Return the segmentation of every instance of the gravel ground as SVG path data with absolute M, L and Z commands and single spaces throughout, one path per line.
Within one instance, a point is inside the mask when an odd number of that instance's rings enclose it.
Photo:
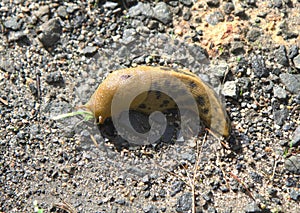
M 142 1 L 131 0 L 123 1 L 35 1 L 3 0 L 0 4 L 1 23 L 0 28 L 0 153 L 0 212 L 93 212 L 143 212 L 147 213 L 166 212 L 300 212 L 300 122 L 299 118 L 300 88 L 300 0 L 279 0 L 265 1 L 261 0 L 227 1 L 218 0 Z M 73 111 L 75 107 L 86 102 L 97 86 L 109 72 L 119 68 L 136 66 L 141 64 L 186 67 L 212 84 L 223 95 L 233 128 L 231 139 L 226 142 L 230 149 L 225 149 L 213 136 L 202 134 L 197 138 L 169 143 L 163 141 L 151 146 L 132 146 L 113 134 L 110 121 L 100 128 L 92 122 L 85 122 L 82 117 L 73 117 L 57 121 L 52 121 L 51 116 Z

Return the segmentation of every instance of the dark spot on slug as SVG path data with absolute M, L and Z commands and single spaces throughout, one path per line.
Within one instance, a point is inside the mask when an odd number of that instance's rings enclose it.
M 209 113 L 209 109 L 207 108 L 205 108 L 200 111 L 204 114 L 208 114 Z
M 161 95 L 161 92 L 159 91 L 155 91 L 156 97 L 156 99 L 160 99 Z
M 167 107 L 170 102 L 169 100 L 163 100 L 163 102 L 164 103 L 160 104 L 160 108 L 165 107 Z
M 131 77 L 131 75 L 125 74 L 127 75 L 123 75 L 121 76 L 121 80 L 125 80 Z
M 191 88 L 195 88 L 197 85 L 194 81 L 190 81 L 189 85 L 190 85 Z
M 139 108 L 144 109 L 146 108 L 146 105 L 145 104 L 141 104 L 140 103 Z
M 196 100 L 197 102 L 200 106 L 204 106 L 205 104 L 205 100 L 202 96 L 198 96 Z
M 169 104 L 170 101 L 168 100 L 164 100 L 163 103 L 164 104 L 166 105 Z

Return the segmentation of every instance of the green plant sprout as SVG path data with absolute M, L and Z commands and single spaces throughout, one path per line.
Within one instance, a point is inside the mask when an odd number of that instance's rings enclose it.
M 71 117 L 78 115 L 84 115 L 84 121 L 88 121 L 94 119 L 94 116 L 92 112 L 84 111 L 74 111 L 76 112 L 72 112 L 58 115 L 54 117 L 51 118 L 54 120 L 58 120 Z
M 243 89 L 241 87 L 240 92 L 240 96 L 244 95 L 243 94 Z
M 34 211 L 36 213 L 43 213 L 44 210 L 39 208 L 38 205 L 38 204 L 37 200 L 35 200 L 33 201 Z

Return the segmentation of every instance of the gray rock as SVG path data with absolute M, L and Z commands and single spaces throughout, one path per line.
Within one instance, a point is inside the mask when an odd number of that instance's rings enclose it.
M 285 160 L 284 164 L 286 169 L 292 173 L 296 174 L 300 174 L 300 156 L 298 155 L 294 155 L 296 156 L 291 156 L 290 158 L 286 159 Z
M 106 3 L 102 6 L 105 8 L 114 9 L 118 6 L 118 3 L 116 2 L 109 1 L 105 2 Z
M 48 20 L 49 15 L 50 11 L 49 5 L 43 5 L 45 6 L 40 6 L 38 10 L 34 13 L 35 16 L 44 22 Z
M 57 13 L 61 18 L 66 18 L 68 14 L 66 10 L 66 7 L 64 6 L 60 6 L 59 8 L 58 6 Z
M 45 81 L 49 84 L 56 85 L 63 84 L 64 82 L 63 76 L 62 75 L 60 71 L 57 71 L 50 73 L 46 76 L 46 80 Z
M 286 87 L 286 89 L 292 93 L 296 94 L 299 93 L 300 89 L 300 77 L 299 75 L 284 73 L 283 73 L 279 76 L 281 81 Z
M 159 212 L 156 206 L 151 205 L 149 205 L 145 207 L 144 206 L 143 211 L 146 213 L 159 213 Z
M 235 81 L 229 81 L 225 82 L 225 83 L 222 90 L 222 94 L 227 97 L 237 98 L 238 91 L 237 84 Z
M 22 22 L 16 17 L 12 17 L 10 18 L 4 22 L 4 26 L 9 29 L 15 30 L 19 30 L 21 28 Z
M 248 30 L 247 36 L 246 36 L 248 40 L 249 41 L 253 42 L 257 40 L 261 35 L 261 31 L 257 29 L 253 29 L 249 31 Z
M 128 12 L 128 15 L 131 17 L 136 17 L 141 15 L 145 15 L 144 16 L 156 19 L 164 24 L 167 24 L 171 22 L 172 20 L 172 15 L 171 11 L 166 3 L 162 2 L 159 2 L 153 9 L 150 4 L 146 3 L 142 3 L 140 2 L 135 6 L 131 7 Z
M 220 3 L 220 1 L 218 0 L 207 0 L 206 2 L 209 7 L 219 7 Z
M 17 41 L 23 38 L 28 39 L 27 35 L 22 31 L 12 31 L 9 33 L 8 40 L 9 42 L 16 41 Z
M 244 211 L 247 213 L 258 213 L 262 212 L 262 211 L 255 202 L 252 202 L 250 203 L 245 207 Z
M 144 15 L 148 17 L 152 17 L 153 15 L 153 10 L 150 5 L 149 3 L 143 3 L 139 2 L 136 6 L 131 7 L 128 12 L 128 15 L 131 17 L 136 17 L 142 15 Z
M 245 53 L 244 45 L 245 46 L 242 42 L 236 41 L 237 42 L 233 42 L 232 45 L 231 49 L 230 51 L 234 54 L 236 55 L 243 54 Z
M 294 64 L 296 68 L 300 70 L 300 54 L 294 58 L 293 61 Z
M 273 116 L 275 124 L 281 126 L 285 123 L 284 122 L 288 116 L 289 112 L 288 113 L 288 109 L 284 108 L 285 109 L 278 110 L 273 113 Z
M 242 18 L 246 18 L 247 16 L 245 12 L 245 9 L 239 5 L 235 7 L 234 15 L 237 16 L 241 17 Z
M 300 145 L 300 126 L 298 126 L 294 132 L 291 144 L 291 146 L 296 147 Z
M 223 9 L 225 13 L 226 14 L 230 14 L 233 10 L 234 12 L 235 7 L 234 9 L 234 4 L 231 2 L 227 2 L 226 4 L 225 2 Z
M 216 76 L 221 78 L 225 76 L 225 74 L 229 68 L 228 63 L 227 65 L 226 61 L 221 61 L 216 65 L 211 65 L 210 69 L 212 74 L 215 76 Z
M 43 32 L 38 36 L 39 39 L 45 47 L 50 47 L 52 46 L 59 40 L 62 33 L 62 27 L 60 23 L 60 19 L 58 18 L 54 18 L 45 23 L 40 26 L 40 30 Z
M 300 201 L 300 191 L 295 191 L 297 190 L 292 189 L 290 193 L 291 200 L 292 199 L 295 201 Z
M 184 182 L 181 181 L 177 181 L 173 183 L 171 187 L 171 191 L 172 190 L 170 194 L 172 196 L 174 196 L 178 193 L 183 190 Z
M 186 193 L 179 197 L 179 199 L 177 201 L 176 211 L 179 212 L 186 212 L 190 210 L 191 210 L 192 206 L 192 197 L 191 193 Z
M 86 46 L 83 50 L 82 48 L 82 52 L 81 50 L 82 54 L 84 54 L 85 56 L 89 56 L 88 57 L 93 55 L 97 52 L 98 48 L 99 47 L 91 46 Z
M 282 65 L 287 66 L 289 65 L 289 62 L 287 57 L 286 50 L 285 46 L 281 45 L 275 52 L 275 58 L 276 58 L 278 63 Z
M 66 11 L 70 14 L 74 12 L 75 12 L 75 11 L 80 9 L 79 5 L 78 5 L 74 3 L 68 3 L 67 6 Z
M 168 23 L 172 22 L 172 14 L 170 10 L 168 5 L 167 4 L 163 2 L 159 2 L 153 9 L 154 13 L 153 19 L 154 18 L 158 20 L 164 24 L 170 24 Z
M 255 56 L 252 60 L 251 66 L 252 66 L 254 73 L 255 76 L 260 78 L 263 77 L 268 77 L 269 75 L 269 71 L 266 67 L 264 58 L 260 55 Z
M 216 25 L 220 22 L 223 22 L 225 19 L 222 13 L 218 11 L 216 12 L 214 12 L 206 16 L 206 20 L 208 24 L 209 23 L 211 25 Z
M 290 55 L 288 55 L 290 59 L 292 59 L 298 55 L 299 47 L 295 45 L 293 45 L 290 47 L 289 54 Z
M 284 88 L 283 90 L 283 88 L 279 86 L 275 86 L 274 88 L 273 86 L 273 91 L 274 97 L 278 98 L 279 99 L 285 99 L 287 98 L 287 94 L 285 90 Z
M 189 7 L 193 5 L 193 1 L 191 0 L 179 0 L 182 4 Z
M 281 8 L 282 8 L 282 0 L 273 0 L 274 7 Z

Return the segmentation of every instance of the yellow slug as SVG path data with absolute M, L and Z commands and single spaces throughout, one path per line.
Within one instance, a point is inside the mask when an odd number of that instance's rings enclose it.
M 164 87 L 178 94 L 180 102 L 185 102 L 186 92 L 190 93 L 194 99 L 197 105 L 199 118 L 205 125 L 220 136 L 229 137 L 231 129 L 231 125 L 225 109 L 222 103 L 213 89 L 201 80 L 198 76 L 187 70 L 164 67 L 138 66 L 139 67 L 122 69 L 115 71 L 109 74 L 106 79 L 102 82 L 86 104 L 81 107 L 91 112 L 98 119 L 101 125 L 105 120 L 107 118 L 112 116 L 112 104 L 114 97 L 118 91 L 124 96 L 135 94 L 138 89 L 142 88 L 142 93 L 136 95 L 130 105 L 130 110 L 134 110 L 149 114 L 155 111 L 161 111 L 161 112 L 172 109 L 176 109 L 177 103 L 167 95 L 157 90 L 155 91 L 151 90 L 151 86 L 155 85 L 155 88 L 162 88 Z M 119 113 L 123 110 L 128 110 L 119 102 L 117 108 L 113 113 Z M 178 79 L 185 85 L 186 91 L 177 83 L 176 85 L 172 79 Z

